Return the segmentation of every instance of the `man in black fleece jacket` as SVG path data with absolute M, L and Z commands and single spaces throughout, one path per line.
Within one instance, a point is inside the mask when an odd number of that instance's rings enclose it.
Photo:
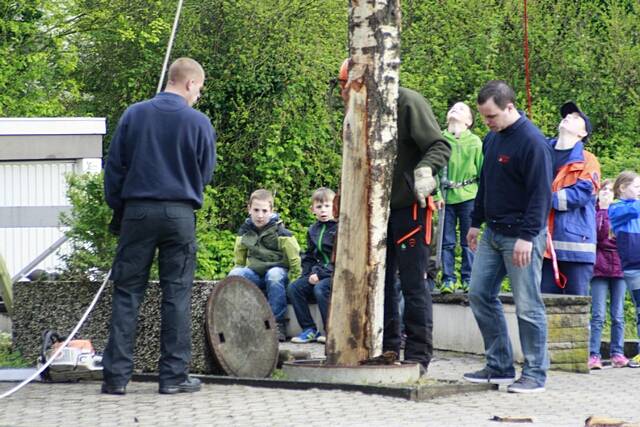
M 509 392 L 529 393 L 544 391 L 548 361 L 546 342 L 547 335 L 545 309 L 540 292 L 542 260 L 546 245 L 546 223 L 551 201 L 552 163 L 550 149 L 543 134 L 515 106 L 515 92 L 503 81 L 489 81 L 478 94 L 478 108 L 491 132 L 485 137 L 483 146 L 484 160 L 472 218 L 472 226 L 467 235 L 469 247 L 477 251 L 472 270 L 469 297 L 472 310 L 484 339 L 487 364 L 482 370 L 465 374 L 464 378 L 471 382 L 501 384 L 513 383 L 508 388 Z M 517 314 L 521 344 L 525 360 L 521 376 L 516 382 L 512 351 L 502 306 L 498 297 L 504 276 L 509 275 Z M 478 245 L 478 237 L 482 223 L 488 224 Z
M 133 353 L 138 310 L 146 289 L 151 265 L 157 248 L 159 252 L 160 285 L 162 289 L 161 324 L 161 353 L 159 363 L 159 392 L 165 394 L 199 391 L 200 380 L 188 376 L 191 353 L 191 291 L 195 268 L 196 243 L 194 210 L 202 206 L 204 186 L 211 181 L 216 159 L 215 150 L 215 132 L 208 117 L 191 107 L 199 98 L 205 76 L 201 65 L 189 58 L 180 58 L 170 65 L 166 89 L 149 100 L 131 105 L 122 115 L 111 143 L 105 169 L 105 198 L 117 218 L 122 215 L 119 244 L 112 268 L 113 298 L 110 334 L 103 358 L 104 371 L 103 394 L 124 394 L 133 369 Z

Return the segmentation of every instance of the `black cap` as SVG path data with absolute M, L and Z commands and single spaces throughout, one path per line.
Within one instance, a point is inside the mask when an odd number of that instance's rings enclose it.
M 585 122 L 585 127 L 587 134 L 583 139 L 584 142 L 588 142 L 587 141 L 592 132 L 592 126 L 588 116 L 581 111 L 578 107 L 575 102 L 569 101 L 561 106 L 560 111 L 561 117 L 564 118 L 569 114 L 578 113 Z

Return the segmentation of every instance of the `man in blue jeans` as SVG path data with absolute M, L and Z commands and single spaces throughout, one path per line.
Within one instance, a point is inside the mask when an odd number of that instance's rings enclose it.
M 542 261 L 546 243 L 546 224 L 551 198 L 552 166 L 550 149 L 543 134 L 515 107 L 515 92 L 503 81 L 490 81 L 480 91 L 477 101 L 479 110 L 490 131 L 485 138 L 483 146 L 484 161 L 481 172 L 479 187 L 472 216 L 472 226 L 467 235 L 469 247 L 476 253 L 472 270 L 469 297 L 471 307 L 483 337 L 485 346 L 486 366 L 481 370 L 465 374 L 464 379 L 476 383 L 509 384 L 508 392 L 528 393 L 543 392 L 549 363 L 546 344 L 547 332 L 545 309 L 540 290 Z M 521 377 L 516 382 L 512 348 L 508 335 L 503 308 L 498 296 L 504 276 L 509 275 L 516 309 L 521 345 L 525 359 Z M 478 245 L 480 226 L 486 222 L 487 226 Z

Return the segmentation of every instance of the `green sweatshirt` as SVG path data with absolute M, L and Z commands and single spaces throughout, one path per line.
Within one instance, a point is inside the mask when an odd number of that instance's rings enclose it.
M 478 189 L 478 183 L 483 161 L 482 143 L 481 139 L 469 130 L 463 131 L 458 139 L 447 130 L 441 132 L 451 146 L 451 155 L 447 169 L 447 179 L 454 188 L 447 188 L 446 204 L 456 204 L 475 199 Z M 474 181 L 462 186 L 459 185 L 472 180 Z
M 412 90 L 400 87 L 398 101 L 398 142 L 397 157 L 394 169 L 390 205 L 392 210 L 411 206 L 415 200 L 413 189 L 413 173 L 416 168 L 426 166 L 430 167 L 434 176 L 447 164 L 451 151 L 449 144 L 442 135 L 437 121 L 427 100 L 420 94 Z

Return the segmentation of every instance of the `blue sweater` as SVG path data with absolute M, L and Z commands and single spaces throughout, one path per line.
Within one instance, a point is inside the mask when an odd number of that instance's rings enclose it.
M 553 177 L 551 148 L 540 130 L 522 115 L 514 124 L 499 132 L 491 132 L 485 137 L 483 147 L 484 161 L 481 172 L 479 187 L 472 216 L 472 227 L 479 227 L 484 221 L 493 231 L 530 241 L 545 228 L 552 198 L 551 185 Z
M 189 106 L 184 98 L 176 94 L 165 92 L 161 92 L 151 99 L 131 105 L 122 115 L 111 143 L 105 168 L 105 197 L 109 206 L 116 211 L 122 210 L 125 201 L 129 199 L 143 199 L 190 202 L 196 209 L 202 206 L 204 186 L 211 182 L 216 162 L 216 134 L 207 116 Z
M 623 199 L 618 202 L 610 205 L 608 211 L 611 227 L 616 237 L 616 242 L 622 265 L 623 270 L 640 270 L 640 200 L 633 200 Z

